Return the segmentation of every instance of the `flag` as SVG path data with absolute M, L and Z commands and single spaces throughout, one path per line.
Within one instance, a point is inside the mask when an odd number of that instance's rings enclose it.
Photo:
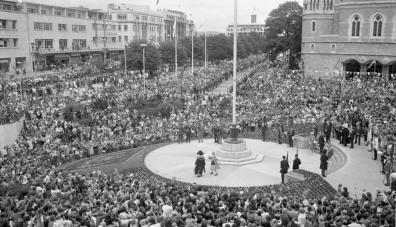
M 176 17 L 174 22 L 173 29 L 173 37 L 176 37 L 177 31 L 176 33 L 177 26 L 175 25 L 177 25 L 176 21 Z
M 157 7 L 159 3 L 159 0 L 157 0 L 156 3 Z
M 373 60 L 369 65 L 367 69 L 370 69 L 371 67 L 376 65 L 376 60 Z

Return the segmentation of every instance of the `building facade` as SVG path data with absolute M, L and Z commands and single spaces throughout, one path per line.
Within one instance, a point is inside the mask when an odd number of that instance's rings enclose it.
M 393 0 L 304 0 L 303 11 L 302 56 L 303 69 L 305 74 L 314 76 L 327 77 L 342 73 L 346 76 L 363 75 L 376 75 L 391 78 L 396 76 L 396 2 Z
M 164 9 L 159 11 L 162 15 L 164 19 L 164 23 L 165 33 L 164 35 L 165 41 L 174 40 L 176 35 L 178 38 L 182 38 L 186 37 L 191 36 L 192 33 L 194 29 L 194 25 L 192 21 L 187 19 L 187 15 L 183 12 L 175 10 Z M 174 30 L 175 28 L 176 30 L 176 34 Z M 176 28 L 175 27 L 175 21 L 176 23 Z
M 112 59 L 117 60 L 124 51 L 126 45 L 135 40 L 143 40 L 157 45 L 165 39 L 165 28 L 164 11 L 151 11 L 148 6 L 122 4 L 122 5 L 109 4 L 107 10 L 95 9 L 90 9 L 83 7 L 64 7 L 27 2 L 18 2 L 18 0 L 0 0 L 0 73 L 7 72 L 13 73 L 25 71 L 45 70 L 57 66 L 68 66 L 83 63 L 95 59 Z M 176 12 L 184 16 L 177 19 L 180 24 L 179 32 L 181 37 L 189 35 L 194 27 L 193 21 L 188 20 L 184 13 Z M 165 12 L 174 12 L 169 9 Z
M 264 35 L 266 28 L 264 24 L 238 24 L 237 27 L 237 31 L 238 35 L 246 35 L 254 32 L 260 35 Z M 226 35 L 229 36 L 233 35 L 234 33 L 234 25 L 228 25 L 226 29 Z
M 29 63 L 31 62 L 29 59 L 29 49 L 28 40 L 26 35 L 27 27 L 27 22 L 25 14 L 22 7 L 19 5 L 17 0 L 9 0 L 5 1 L 1 0 L 0 3 L 0 74 L 2 73 L 19 71 L 19 70 L 30 67 Z
M 151 11 L 148 6 L 143 6 L 122 4 L 122 5 L 109 4 L 108 10 L 111 20 L 118 23 L 117 29 L 118 35 L 118 40 L 122 40 L 125 44 L 134 40 L 147 40 L 148 42 L 157 43 L 164 41 L 164 22 L 161 12 Z

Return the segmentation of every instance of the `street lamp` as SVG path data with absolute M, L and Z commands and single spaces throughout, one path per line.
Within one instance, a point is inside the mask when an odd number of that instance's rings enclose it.
M 147 44 L 140 44 L 139 46 L 143 48 L 143 74 L 144 90 L 144 94 L 146 94 L 145 78 L 145 47 L 147 47 Z

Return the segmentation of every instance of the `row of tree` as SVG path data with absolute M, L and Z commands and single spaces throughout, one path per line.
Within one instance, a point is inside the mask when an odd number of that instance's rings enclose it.
M 175 41 L 169 41 L 160 44 L 159 46 L 154 44 L 148 44 L 144 47 L 145 51 L 145 63 L 146 71 L 150 72 L 154 72 L 162 65 L 169 65 L 173 66 L 175 63 Z M 232 37 L 221 34 L 220 35 L 208 36 L 206 41 L 207 57 L 208 61 L 214 62 L 233 58 L 233 41 Z M 251 55 L 263 53 L 265 46 L 264 37 L 256 33 L 252 33 L 247 35 L 242 35 L 238 37 L 238 58 L 245 58 Z M 145 44 L 145 41 L 132 41 L 127 48 L 127 66 L 128 70 L 143 70 L 143 48 L 140 44 Z M 191 65 L 192 51 L 192 37 L 187 37 L 178 40 L 177 47 L 177 60 L 180 67 L 187 65 Z M 194 37 L 194 64 L 203 65 L 205 60 L 205 36 L 200 36 L 198 37 Z M 124 62 L 123 56 L 121 61 Z
M 256 33 L 252 33 L 245 35 L 239 35 L 237 44 L 238 50 L 238 58 L 245 58 L 250 55 L 265 53 L 269 53 L 273 60 L 281 53 L 290 50 L 289 68 L 294 68 L 298 67 L 297 63 L 300 56 L 301 48 L 302 18 L 302 8 L 297 1 L 289 1 L 282 4 L 277 8 L 271 11 L 266 21 L 266 29 L 264 37 Z M 158 45 L 152 44 L 148 44 L 145 48 L 146 72 L 154 73 L 162 65 L 168 65 L 173 66 L 175 63 L 175 41 L 169 41 Z M 207 36 L 207 53 L 208 61 L 213 62 L 228 59 L 232 59 L 233 53 L 233 37 L 220 34 L 213 36 Z M 147 42 L 143 41 L 132 41 L 127 48 L 127 66 L 128 70 L 143 70 L 143 47 L 140 45 Z M 178 65 L 181 67 L 185 65 L 191 65 L 191 58 L 192 42 L 191 37 L 186 37 L 178 40 L 177 51 Z M 202 65 L 205 59 L 205 36 L 194 37 L 194 63 Z M 125 62 L 122 56 L 122 62 Z

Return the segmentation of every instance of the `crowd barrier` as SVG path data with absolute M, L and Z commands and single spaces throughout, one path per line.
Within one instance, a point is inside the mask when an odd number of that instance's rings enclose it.
M 21 131 L 23 127 L 23 122 L 24 124 L 25 117 L 21 117 L 19 120 L 13 123 L 0 125 L 0 151 L 2 151 L 5 146 L 7 146 L 11 145 L 15 142 Z

